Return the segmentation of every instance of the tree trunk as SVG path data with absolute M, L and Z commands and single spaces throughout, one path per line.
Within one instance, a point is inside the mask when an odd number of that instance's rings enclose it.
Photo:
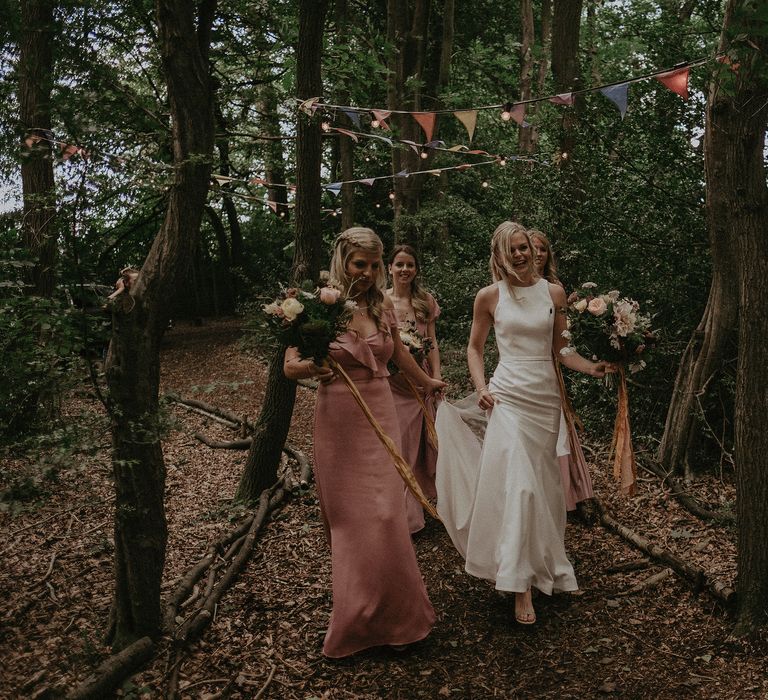
M 533 62 L 534 28 L 533 6 L 531 0 L 520 0 L 521 24 L 520 69 L 520 100 L 527 100 L 531 98 Z M 519 130 L 518 150 L 522 153 L 531 153 L 533 148 L 532 136 L 533 128 L 520 125 Z
M 55 146 L 51 142 L 53 135 L 51 131 L 51 94 L 53 83 L 53 38 L 54 34 L 53 3 L 49 0 L 24 0 L 21 4 L 21 20 L 22 28 L 19 61 L 19 85 L 20 125 L 25 137 L 38 136 L 43 138 L 25 150 L 21 168 L 23 195 L 23 219 L 22 230 L 24 245 L 31 255 L 35 265 L 30 270 L 28 281 L 34 294 L 50 298 L 53 294 L 57 253 L 56 207 L 53 168 Z
M 258 105 L 261 113 L 262 133 L 276 138 L 268 140 L 265 149 L 265 178 L 269 184 L 267 191 L 267 200 L 278 203 L 275 209 L 276 214 L 286 220 L 289 215 L 287 191 L 285 184 L 285 167 L 283 147 L 279 137 L 282 135 L 278 113 L 278 102 L 276 90 L 272 84 L 266 84 L 260 88 Z
M 263 403 L 236 496 L 238 500 L 253 502 L 257 500 L 262 490 L 275 483 L 283 445 L 287 437 L 295 399 L 296 383 L 285 378 L 283 371 L 283 348 L 279 348 L 271 358 Z M 319 125 L 300 112 L 298 116 L 296 152 L 297 172 L 295 253 L 292 272 L 294 283 L 305 279 L 318 280 L 322 253 L 321 223 L 319 216 L 321 200 L 320 175 L 322 151 Z M 297 96 L 302 99 L 323 94 L 320 71 L 323 29 L 328 0 L 301 0 L 299 7 L 299 41 L 297 55 Z
M 164 562 L 167 531 L 164 507 L 165 469 L 160 440 L 160 418 L 158 412 L 159 366 L 159 343 L 166 326 L 174 291 L 193 260 L 210 179 L 214 132 L 213 104 L 207 50 L 216 1 L 204 0 L 199 7 L 200 20 L 196 30 L 193 4 L 180 0 L 157 0 L 158 41 L 167 82 L 172 128 L 175 180 L 170 190 L 165 218 L 136 280 L 115 304 L 110 367 L 107 371 L 111 405 L 112 457 L 116 491 L 115 545 L 115 589 L 110 637 L 115 652 L 144 636 L 157 638 L 161 624 L 160 586 Z
M 557 93 L 569 92 L 579 89 L 581 85 L 580 71 L 578 54 L 579 48 L 582 0 L 554 0 L 553 10 L 552 44 L 552 70 Z M 575 127 L 578 107 L 583 98 L 577 97 L 576 109 L 564 108 L 561 124 L 560 151 L 567 156 L 561 164 L 571 163 L 576 143 Z
M 728 217 L 739 268 L 739 343 L 735 402 L 736 506 L 738 536 L 737 551 L 738 632 L 747 634 L 768 625 L 768 474 L 765 464 L 768 451 L 768 351 L 768 316 L 765 312 L 765 300 L 768 293 L 768 240 L 765 227 L 768 220 L 768 193 L 764 152 L 768 113 L 768 21 L 756 17 L 761 7 L 745 0 L 730 0 L 726 9 L 720 52 L 728 51 L 739 66 L 733 73 L 728 65 L 721 65 L 708 101 L 705 155 L 707 166 L 707 191 L 712 193 L 707 206 L 720 208 L 722 219 Z
M 545 94 L 546 79 L 549 71 L 551 46 L 552 24 L 552 0 L 542 0 L 541 9 L 541 35 L 539 56 L 536 85 L 537 96 L 541 96 Z M 536 151 L 539 138 L 539 131 L 533 126 L 530 136 L 530 152 L 533 153 Z M 542 102 L 533 103 L 531 112 L 534 116 L 539 112 Z
M 354 143 L 352 139 L 345 136 L 339 135 L 338 139 L 340 172 L 340 180 L 346 183 L 342 185 L 340 194 L 341 204 L 341 229 L 344 230 L 354 225 L 355 219 L 355 184 L 348 181 L 354 178 Z M 347 43 L 348 31 L 348 0 L 336 0 L 335 7 L 335 18 L 337 30 L 337 35 L 339 44 Z M 340 104 L 349 104 L 349 93 L 345 85 L 339 92 L 338 100 Z M 344 126 L 348 128 L 354 128 L 350 118 L 343 114 Z

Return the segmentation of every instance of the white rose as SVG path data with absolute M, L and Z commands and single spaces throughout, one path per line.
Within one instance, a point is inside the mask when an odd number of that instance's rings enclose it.
M 266 314 L 273 315 L 279 315 L 278 309 L 281 307 L 274 301 L 268 304 L 262 306 L 263 310 Z
M 586 289 L 595 288 L 597 287 L 597 284 L 593 282 L 586 282 L 582 284 L 582 288 Z
M 286 319 L 293 321 L 298 315 L 302 313 L 304 309 L 304 305 L 295 298 L 293 297 L 289 297 L 282 302 L 281 307 Z
M 620 293 L 618 290 L 611 290 L 605 295 L 610 301 L 615 302 L 619 299 Z
M 581 299 L 581 300 L 577 302 L 574 306 L 575 309 L 580 313 L 584 312 L 584 311 L 587 307 L 588 303 L 586 299 Z
M 566 339 L 569 340 L 573 337 L 572 336 L 571 332 L 569 330 L 563 330 L 560 336 Z
M 570 346 L 565 346 L 560 350 L 560 354 L 563 356 L 567 356 L 576 353 L 576 349 Z

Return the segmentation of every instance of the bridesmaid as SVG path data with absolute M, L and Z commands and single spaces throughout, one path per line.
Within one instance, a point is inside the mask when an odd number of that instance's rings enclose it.
M 326 657 L 341 658 L 374 646 L 388 645 L 398 648 L 427 637 L 436 619 L 421 576 L 408 529 L 402 481 L 391 460 L 345 384 L 337 380 L 331 370 L 301 359 L 296 348 L 286 349 L 283 371 L 289 379 L 316 377 L 321 381 L 316 403 L 314 427 L 314 462 L 316 483 L 332 557 L 333 610 L 322 649 Z M 445 384 L 424 374 L 400 340 L 392 301 L 384 295 L 385 277 L 382 242 L 370 228 L 355 227 L 343 231 L 336 239 L 329 276 L 357 306 L 347 331 L 331 343 L 331 356 L 347 371 L 385 432 L 399 445 L 399 425 L 389 384 L 387 366 L 390 356 L 410 379 L 431 393 L 442 390 Z
M 421 368 L 434 379 L 442 380 L 439 352 L 435 332 L 435 322 L 441 311 L 434 297 L 421 286 L 419 279 L 420 267 L 415 250 L 410 245 L 398 245 L 391 251 L 389 269 L 393 286 L 385 292 L 392 299 L 400 329 L 414 322 L 421 337 L 432 341 L 432 346 Z M 399 421 L 402 444 L 402 455 L 411 466 L 414 475 L 427 498 L 436 498 L 435 480 L 436 451 L 426 437 L 426 422 L 421 405 L 404 379 L 397 373 L 389 379 Z M 409 530 L 413 534 L 425 526 L 423 507 L 408 490 L 406 494 Z M 422 392 L 422 398 L 433 422 L 435 417 L 436 406 L 433 396 Z
M 572 420 L 568 422 L 562 414 L 557 450 L 563 482 L 567 511 L 575 511 L 578 503 L 594 497 L 591 478 L 575 426 Z M 529 229 L 528 232 L 534 248 L 534 263 L 537 274 L 552 283 L 564 287 L 557 275 L 557 266 L 549 239 L 544 233 L 536 229 Z M 569 399 L 566 393 L 559 362 L 556 366 L 564 407 L 570 416 L 575 416 Z

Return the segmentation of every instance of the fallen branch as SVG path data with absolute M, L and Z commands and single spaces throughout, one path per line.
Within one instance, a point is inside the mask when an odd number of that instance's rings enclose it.
M 610 530 L 616 533 L 648 555 L 666 564 L 682 577 L 692 583 L 696 594 L 703 589 L 708 590 L 712 595 L 728 605 L 734 603 L 736 593 L 732 588 L 720 582 L 710 579 L 703 570 L 680 558 L 671 552 L 660 547 L 614 519 L 606 510 L 604 504 L 596 497 L 595 503 L 599 513 L 601 522 Z
M 247 438 L 230 441 L 219 441 L 213 440 L 201 433 L 197 432 L 193 434 L 195 438 L 209 447 L 215 449 L 246 450 L 250 449 L 252 438 Z
M 143 665 L 153 657 L 155 646 L 150 637 L 143 637 L 116 654 L 111 656 L 97 668 L 93 675 L 82 684 L 71 691 L 66 696 L 66 700 L 96 700 L 112 696 L 114 690 Z
M 184 398 L 172 392 L 165 393 L 165 398 L 170 401 L 184 406 L 191 409 L 195 409 L 204 411 L 211 415 L 234 424 L 232 427 L 237 427 L 243 424 L 250 432 L 255 429 L 254 425 L 248 422 L 246 418 L 233 412 L 199 400 L 194 399 Z
M 648 568 L 650 565 L 650 561 L 646 558 L 642 558 L 634 560 L 623 562 L 610 566 L 604 571 L 609 574 L 626 572 L 639 570 Z
M 618 596 L 629 596 L 655 586 L 672 574 L 673 572 L 671 568 L 666 568 L 647 578 L 625 591 L 615 594 Z
M 254 700 L 259 700 L 263 697 L 275 674 L 277 666 L 272 665 L 269 675 L 265 683 L 254 697 Z
M 662 483 L 666 481 L 672 489 L 672 494 L 686 510 L 703 520 L 707 520 L 726 525 L 735 525 L 735 518 L 733 514 L 721 511 L 714 511 L 702 506 L 700 502 L 688 493 L 682 483 L 669 473 L 665 472 L 662 466 L 647 455 L 643 455 L 640 461 L 642 467 L 662 479 Z

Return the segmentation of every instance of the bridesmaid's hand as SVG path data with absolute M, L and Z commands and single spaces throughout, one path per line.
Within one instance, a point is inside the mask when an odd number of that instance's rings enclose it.
M 311 376 L 315 377 L 320 383 L 326 385 L 332 382 L 337 377 L 331 368 L 327 366 L 318 366 L 313 361 L 309 361 L 309 367 L 311 372 Z
M 424 387 L 427 394 L 441 395 L 447 384 L 443 381 L 439 379 L 431 378 L 430 379 L 429 383 Z
M 598 362 L 593 364 L 591 371 L 591 376 L 598 378 L 603 378 L 606 374 L 613 373 L 617 371 L 617 369 L 614 363 L 603 361 Z
M 488 410 L 492 408 L 495 402 L 494 398 L 487 388 L 483 388 L 478 392 L 479 396 L 478 405 L 482 410 Z

